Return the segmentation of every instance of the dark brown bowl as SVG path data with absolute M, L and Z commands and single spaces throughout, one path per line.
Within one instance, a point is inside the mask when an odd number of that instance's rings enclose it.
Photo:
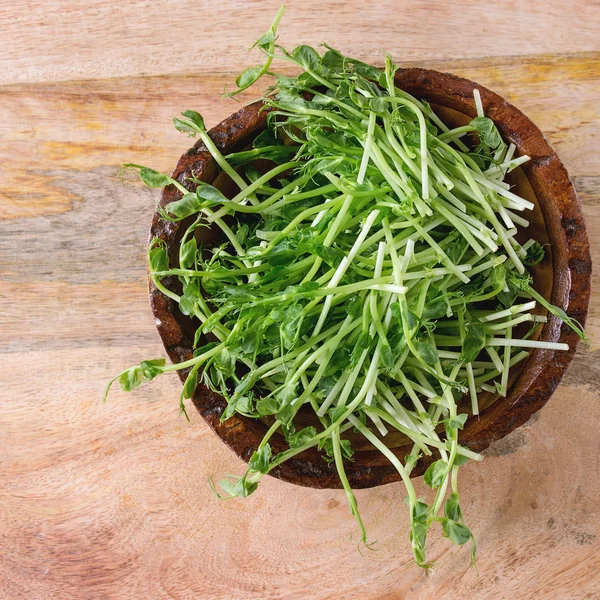
M 543 243 L 550 242 L 552 251 L 533 273 L 537 290 L 581 323 L 585 322 L 590 295 L 591 259 L 585 224 L 576 194 L 565 168 L 538 128 L 516 108 L 494 93 L 468 80 L 431 70 L 413 68 L 398 70 L 395 84 L 413 95 L 428 100 L 448 126 L 463 124 L 476 115 L 473 97 L 474 87 L 480 91 L 485 114 L 493 119 L 504 138 L 517 146 L 517 155 L 528 154 L 532 159 L 513 174 L 513 181 L 518 193 L 534 202 L 537 208 L 526 216 L 531 222 L 528 233 Z M 550 314 L 540 334 L 541 340 L 568 343 L 570 351 L 533 350 L 525 363 L 511 371 L 511 382 L 508 397 L 483 396 L 480 417 L 467 420 L 460 442 L 475 451 L 483 450 L 524 423 L 547 402 L 561 380 L 576 351 L 579 337 Z M 200 385 L 193 396 L 194 404 L 207 423 L 236 454 L 247 461 L 265 433 L 268 426 L 262 421 L 235 415 L 222 424 L 220 418 L 225 406 L 225 399 Z M 192 357 L 192 341 L 197 324 L 179 312 L 177 304 L 162 294 L 150 282 L 150 301 L 160 335 L 170 359 L 176 363 Z M 223 154 L 235 151 L 248 145 L 266 127 L 266 115 L 258 102 L 241 109 L 211 130 L 210 135 Z M 289 482 L 316 488 L 337 488 L 341 485 L 334 466 L 324 461 L 316 449 L 311 449 L 277 467 L 270 474 Z M 346 463 L 348 479 L 353 487 L 366 488 L 399 480 L 398 474 L 385 457 L 370 445 L 356 441 L 354 461 Z M 218 175 L 216 163 L 200 142 L 180 158 L 172 176 L 187 187 L 191 176 L 216 185 L 227 191 L 228 182 Z M 176 264 L 178 244 L 187 223 L 166 223 L 155 213 L 149 238 L 161 237 L 170 248 L 172 264 Z M 407 438 L 389 433 L 384 440 L 400 458 L 410 451 Z M 179 192 L 172 186 L 164 190 L 161 200 L 162 207 L 179 197 Z M 282 436 L 275 434 L 271 441 L 275 453 L 286 448 Z M 422 460 L 411 475 L 421 475 L 429 462 Z M 202 234 L 208 242 L 216 232 L 202 228 Z M 183 381 L 187 372 L 179 372 Z M 168 286 L 178 284 L 165 280 Z

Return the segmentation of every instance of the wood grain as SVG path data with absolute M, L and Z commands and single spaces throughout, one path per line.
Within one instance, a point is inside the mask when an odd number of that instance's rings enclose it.
M 0 69 L 0 83 L 54 81 L 111 77 L 199 72 L 205 74 L 236 70 L 249 59 L 246 50 L 269 25 L 282 2 L 278 0 L 254 1 L 232 0 L 216 3 L 209 0 L 135 0 L 120 3 L 83 0 L 56 1 L 20 0 L 18 12 L 13 1 L 1 0 L 0 21 L 10 23 L 11 33 L 0 38 L 0 55 L 7 68 Z M 324 41 L 369 62 L 380 60 L 383 50 L 392 52 L 398 61 L 494 56 L 581 52 L 598 50 L 597 24 L 600 18 L 600 5 L 594 1 L 579 0 L 564 2 L 501 0 L 490 7 L 472 0 L 433 3 L 427 0 L 418 0 L 405 4 L 392 0 L 372 2 L 329 0 L 287 2 L 286 18 L 279 29 L 290 48 L 298 44 L 317 45 Z
M 222 101 L 218 95 L 247 58 L 240 52 L 271 17 L 273 3 L 225 3 L 216 18 L 185 19 L 190 3 L 86 4 L 52 2 L 10 18 L 1 44 L 0 142 L 0 600 L 91 599 L 368 599 L 590 599 L 600 597 L 600 524 L 596 502 L 600 494 L 600 413 L 600 300 L 593 296 L 588 326 L 593 346 L 581 348 L 561 387 L 536 419 L 493 446 L 481 465 L 466 465 L 460 485 L 466 516 L 479 542 L 479 574 L 468 567 L 468 552 L 433 534 L 430 554 L 439 564 L 430 577 L 409 564 L 408 522 L 399 484 L 356 492 L 376 552 L 360 555 L 349 537 L 357 532 L 341 491 L 301 489 L 267 477 L 256 494 L 244 501 L 218 502 L 207 487 L 207 478 L 241 470 L 242 464 L 191 410 L 191 425 L 177 415 L 178 378 L 165 376 L 127 396 L 116 389 L 106 405 L 100 399 L 106 380 L 128 365 L 163 353 L 147 302 L 144 246 L 157 195 L 133 183 L 121 184 L 118 174 L 121 161 L 142 162 L 167 171 L 190 142 L 171 127 L 170 118 L 184 108 L 199 108 L 211 126 L 233 111 L 236 103 Z M 593 16 L 598 4 L 501 3 L 492 14 L 471 3 L 445 4 L 431 18 L 425 31 L 417 26 L 426 4 L 416 3 L 395 22 L 385 2 L 364 12 L 346 2 L 339 26 L 352 37 L 329 31 L 337 3 L 321 2 L 300 26 L 308 8 L 290 7 L 285 42 L 328 40 L 375 59 L 380 45 L 395 51 L 397 60 L 461 74 L 497 91 L 524 111 L 546 133 L 573 177 L 586 215 L 594 259 L 600 259 L 600 182 L 598 84 L 600 57 Z M 229 9 L 239 9 L 245 28 L 233 36 L 229 27 L 220 53 L 186 56 L 171 75 L 183 38 L 191 48 L 215 35 Z M 471 29 L 488 33 L 466 43 L 455 34 L 460 10 Z M 493 16 L 516 27 L 492 33 Z M 376 44 L 367 38 L 379 22 L 384 25 Z M 59 37 L 51 49 L 49 40 L 49 31 Z M 539 28 L 520 29 L 537 20 Z

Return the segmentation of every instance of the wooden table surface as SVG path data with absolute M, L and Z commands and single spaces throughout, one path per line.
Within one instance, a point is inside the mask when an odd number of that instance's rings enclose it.
M 248 499 L 220 503 L 210 492 L 206 478 L 239 471 L 244 467 L 193 411 L 191 424 L 178 416 L 179 380 L 167 375 L 129 395 L 116 390 L 105 405 L 100 399 L 107 380 L 128 365 L 164 355 L 147 301 L 144 245 L 157 194 L 133 184 L 122 186 L 118 176 L 120 162 L 140 162 L 168 171 L 191 142 L 172 129 L 171 117 L 188 108 L 200 110 L 211 127 L 236 109 L 236 102 L 219 98 L 241 69 L 254 63 L 245 50 L 269 26 L 278 1 L 57 1 L 0 1 L 0 395 L 0 600 L 92 599 L 381 599 L 600 599 L 600 359 L 600 295 L 593 299 L 587 328 L 595 342 L 580 349 L 562 385 L 540 415 L 486 452 L 484 463 L 465 466 L 461 484 L 464 511 L 479 543 L 479 573 L 468 567 L 468 549 L 453 547 L 437 534 L 431 536 L 430 555 L 438 565 L 429 577 L 409 563 L 407 512 L 399 483 L 356 493 L 376 551 L 361 555 L 349 535 L 357 532 L 342 491 L 302 489 L 270 478 Z M 305 0 L 291 3 L 280 30 L 285 45 L 326 41 L 366 61 L 381 63 L 383 49 L 392 52 L 397 62 L 441 69 L 471 78 L 497 91 L 528 114 L 546 134 L 570 172 L 583 204 L 595 260 L 600 259 L 600 169 L 599 137 L 600 15 L 598 2 L 572 1 L 485 2 L 345 2 Z

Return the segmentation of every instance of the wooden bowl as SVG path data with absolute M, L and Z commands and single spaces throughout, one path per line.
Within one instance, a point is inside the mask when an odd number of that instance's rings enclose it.
M 581 322 L 585 322 L 590 294 L 591 258 L 585 224 L 575 190 L 563 165 L 538 128 L 516 108 L 494 93 L 468 80 L 431 70 L 413 68 L 398 70 L 395 84 L 416 97 L 426 99 L 449 126 L 464 124 L 476 115 L 473 97 L 473 88 L 480 90 L 485 114 L 493 120 L 504 138 L 517 146 L 517 155 L 528 154 L 532 159 L 514 173 L 513 183 L 518 193 L 535 203 L 536 209 L 527 216 L 531 223 L 528 233 L 543 243 L 550 242 L 551 249 L 543 263 L 534 269 L 535 287 L 556 305 Z M 568 343 L 570 351 L 533 350 L 526 362 L 511 371 L 511 383 L 507 398 L 483 395 L 481 415 L 468 420 L 460 437 L 461 443 L 476 451 L 481 451 L 525 422 L 549 400 L 573 357 L 579 340 L 578 336 L 551 314 L 539 335 L 541 340 Z M 211 428 L 238 456 L 247 461 L 264 435 L 268 424 L 236 414 L 222 424 L 220 418 L 226 404 L 224 398 L 200 385 L 192 398 L 195 406 Z M 198 324 L 180 313 L 177 304 L 162 294 L 150 282 L 150 301 L 160 335 L 170 359 L 175 363 L 191 358 L 194 332 Z M 224 154 L 238 150 L 248 145 L 266 127 L 266 112 L 260 112 L 261 103 L 255 103 L 243 108 L 209 131 L 212 139 Z M 341 485 L 334 466 L 324 461 L 316 449 L 311 449 L 277 467 L 270 474 L 288 482 L 316 488 L 337 488 Z M 345 467 L 351 486 L 362 489 L 399 480 L 398 473 L 383 455 L 368 444 L 354 439 L 355 456 Z M 172 176 L 187 187 L 191 176 L 227 189 L 227 182 L 218 178 L 218 166 L 200 142 L 180 158 Z M 179 240 L 188 223 L 169 223 L 154 214 L 149 238 L 161 237 L 171 249 L 171 264 L 176 264 Z M 411 450 L 407 440 L 400 435 L 387 434 L 385 441 L 400 458 Z M 177 199 L 180 193 L 172 186 L 163 191 L 161 206 Z M 281 435 L 275 434 L 270 442 L 275 453 L 287 448 Z M 206 242 L 217 241 L 216 232 L 206 228 L 200 228 Z M 412 472 L 413 476 L 421 475 L 429 462 L 423 459 Z M 179 282 L 165 280 L 166 285 L 175 289 Z M 179 376 L 184 380 L 188 372 L 182 371 Z

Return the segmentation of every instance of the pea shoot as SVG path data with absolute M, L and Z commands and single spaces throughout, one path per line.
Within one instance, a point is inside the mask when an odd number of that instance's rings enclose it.
M 323 53 L 303 44 L 289 51 L 276 42 L 280 10 L 270 30 L 254 44 L 266 57 L 264 66 L 248 68 L 238 79 L 234 96 L 267 75 L 273 81 L 263 100 L 269 124 L 248 149 L 223 156 L 210 138 L 200 113 L 187 111 L 173 121 L 179 131 L 201 139 L 222 170 L 240 189 L 231 199 L 214 186 L 193 179 L 182 183 L 141 165 L 128 164 L 149 187 L 175 186 L 181 197 L 160 210 L 163 219 L 187 223 L 176 261 L 170 261 L 167 246 L 156 238 L 147 249 L 150 274 L 155 286 L 198 322 L 193 359 L 168 367 L 164 359 L 145 361 L 116 377 L 126 392 L 167 371 L 189 370 L 180 398 L 181 412 L 199 384 L 216 391 L 228 401 L 222 421 L 237 413 L 252 418 L 270 418 L 272 423 L 242 476 L 220 481 L 220 498 L 246 497 L 256 490 L 261 479 L 278 465 L 314 446 L 335 466 L 366 546 L 367 533 L 344 468 L 354 451 L 345 434 L 350 428 L 361 434 L 390 460 L 405 485 L 410 519 L 410 541 L 416 564 L 427 569 L 426 538 L 434 523 L 457 546 L 471 542 L 475 561 L 475 542 L 463 519 L 458 488 L 458 470 L 468 460 L 480 461 L 481 457 L 460 444 L 460 433 L 470 415 L 458 408 L 462 395 L 469 397 L 471 415 L 479 414 L 481 393 L 508 394 L 509 368 L 526 359 L 531 348 L 567 350 L 566 344 L 537 341 L 517 334 L 522 323 L 535 328 L 545 322 L 544 310 L 556 315 L 585 339 L 581 326 L 535 291 L 527 267 L 544 260 L 544 248 L 534 239 L 521 245 L 515 236 L 533 205 L 510 190 L 504 176 L 529 158 L 514 157 L 515 147 L 506 145 L 492 121 L 484 115 L 477 92 L 478 116 L 467 125 L 449 130 L 426 103 L 394 86 L 395 66 L 388 55 L 382 70 L 348 57 L 326 45 Z M 435 457 L 423 476 L 434 497 L 428 502 L 418 497 L 409 475 L 422 456 Z M 401 460 L 385 445 L 386 435 L 395 429 L 411 440 L 413 450 Z M 200 227 L 219 228 L 223 242 L 218 247 L 203 247 L 196 235 Z M 299 428 L 295 416 L 303 406 L 313 411 L 317 425 Z M 301 71 L 296 77 L 279 75 L 271 69 L 275 61 L 290 63 Z M 268 441 L 279 430 L 290 448 L 275 455 Z M 182 292 L 176 293 L 162 282 L 168 277 L 178 278 Z M 465 143 L 465 135 L 479 140 L 475 148 Z

